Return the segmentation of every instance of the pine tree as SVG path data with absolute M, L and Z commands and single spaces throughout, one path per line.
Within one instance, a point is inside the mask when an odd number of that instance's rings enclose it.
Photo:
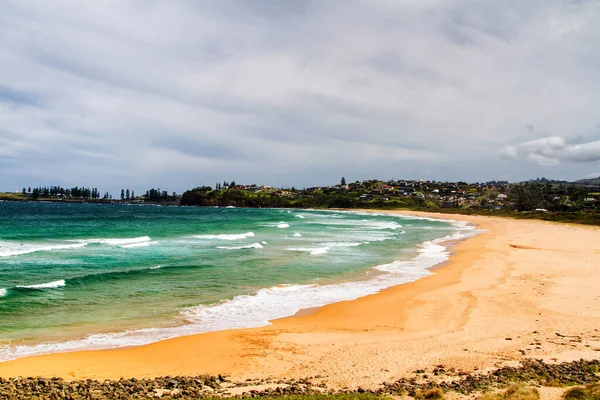
M 346 182 L 345 177 L 342 177 L 341 180 L 341 185 L 346 185 Z
M 126 191 L 126 199 L 129 200 L 130 198 L 130 191 L 128 188 Z
M 121 191 L 121 200 L 124 200 L 125 196 L 125 193 L 123 188 Z

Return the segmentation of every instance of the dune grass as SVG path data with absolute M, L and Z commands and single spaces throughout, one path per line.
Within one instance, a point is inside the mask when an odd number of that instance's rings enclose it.
M 566 391 L 563 397 L 566 400 L 600 400 L 600 383 L 594 383 L 596 384 L 591 384 L 584 387 L 579 386 L 570 389 Z
M 477 400 L 540 400 L 540 395 L 537 389 L 524 386 L 525 385 L 512 385 L 505 391 L 500 393 L 490 394 L 486 394 L 477 398 Z

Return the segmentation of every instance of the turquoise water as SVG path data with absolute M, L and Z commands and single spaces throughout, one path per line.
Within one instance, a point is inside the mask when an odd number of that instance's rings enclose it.
M 436 243 L 443 237 L 459 238 L 469 227 L 441 221 L 362 213 L 303 210 L 168 207 L 142 205 L 114 205 L 0 202 L 0 361 L 27 355 L 79 349 L 115 347 L 146 343 L 174 336 L 222 329 L 264 325 L 270 319 L 291 315 L 300 309 L 363 296 L 392 285 L 417 279 L 430 273 L 426 268 L 447 258 L 446 249 Z

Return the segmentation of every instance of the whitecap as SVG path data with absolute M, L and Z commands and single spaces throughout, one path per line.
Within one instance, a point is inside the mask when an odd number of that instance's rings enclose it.
M 207 239 L 228 240 L 237 240 L 244 239 L 249 237 L 253 237 L 255 236 L 254 232 L 245 232 L 247 233 L 235 234 L 218 234 L 200 235 L 196 235 L 193 237 L 200 239 Z
M 40 284 L 31 285 L 17 286 L 18 288 L 37 289 L 46 289 L 62 287 L 66 285 L 64 278 L 63 280 L 59 280 Z
M 312 255 L 320 255 L 325 254 L 329 251 L 330 247 L 315 247 L 311 248 L 288 248 L 285 250 L 291 251 L 306 252 Z
M 288 224 L 283 222 L 278 224 L 277 223 L 276 227 L 282 229 L 288 228 L 291 226 Z
M 392 221 L 391 222 L 387 221 L 368 221 L 370 226 L 371 226 L 376 229 L 390 229 L 395 230 L 402 227 L 402 225 Z
M 7 257 L 27 254 L 37 252 L 70 249 L 78 248 L 86 246 L 86 243 L 66 244 L 53 244 L 33 243 L 29 244 L 10 242 L 3 241 L 5 242 L 0 242 L 0 257 Z
M 122 248 L 132 248 L 143 247 L 147 247 L 151 245 L 159 243 L 156 241 L 144 241 L 146 242 L 133 243 L 119 246 Z
M 293 236 L 296 237 L 301 237 L 303 236 L 299 233 L 294 233 Z
M 77 240 L 78 242 L 88 244 L 103 244 L 123 247 L 146 242 L 150 242 L 152 239 L 148 236 L 140 236 L 142 237 L 128 238 L 99 238 L 93 239 Z
M 7 292 L 7 289 L 3 288 L 0 288 L 0 298 L 6 296 Z

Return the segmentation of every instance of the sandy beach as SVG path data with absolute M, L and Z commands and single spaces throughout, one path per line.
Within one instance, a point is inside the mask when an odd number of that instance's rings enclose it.
M 491 217 L 409 213 L 434 217 L 468 221 L 485 232 L 454 246 L 451 260 L 429 277 L 352 301 L 333 304 L 293 317 L 277 320 L 267 327 L 217 332 L 177 338 L 134 348 L 66 353 L 32 357 L 0 363 L 0 376 L 58 376 L 66 378 L 93 378 L 148 377 L 172 375 L 225 374 L 236 380 L 251 378 L 312 377 L 338 388 L 375 387 L 403 376 L 414 376 L 413 371 L 442 364 L 448 368 L 469 372 L 516 364 L 525 358 L 539 358 L 548 362 L 600 358 L 600 228 Z

